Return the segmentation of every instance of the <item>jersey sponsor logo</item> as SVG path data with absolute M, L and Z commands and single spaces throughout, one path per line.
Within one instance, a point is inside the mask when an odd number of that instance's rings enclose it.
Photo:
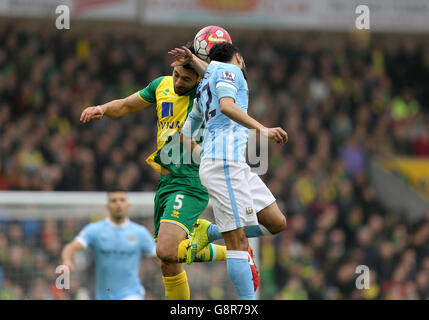
M 136 254 L 135 248 L 134 250 L 117 250 L 105 249 L 101 248 L 99 251 L 101 254 L 106 255 L 113 255 L 126 256 L 130 256 Z
M 169 116 L 173 116 L 173 103 L 171 102 L 162 102 L 162 116 L 160 117 L 164 118 Z
M 171 121 L 173 122 L 165 121 L 159 121 L 158 124 L 159 129 L 167 129 L 180 128 L 181 126 L 181 122 L 179 121 Z
M 208 41 L 211 42 L 224 42 L 228 41 L 226 39 L 213 37 L 213 34 L 210 34 L 208 38 Z
M 224 80 L 228 81 L 235 82 L 236 76 L 236 74 L 232 72 L 224 71 L 226 72 L 222 72 L 222 77 L 220 77 Z

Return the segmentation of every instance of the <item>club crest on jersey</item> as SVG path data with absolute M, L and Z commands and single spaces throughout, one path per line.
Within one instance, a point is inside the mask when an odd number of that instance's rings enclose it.
M 129 243 L 133 244 L 136 243 L 136 239 L 135 236 L 131 235 L 126 239 L 130 242 Z
M 246 215 L 250 215 L 254 213 L 252 212 L 254 212 L 252 207 L 247 207 L 246 210 Z
M 221 78 L 228 81 L 235 82 L 236 74 L 232 72 L 224 71 L 226 72 L 222 72 L 222 76 Z

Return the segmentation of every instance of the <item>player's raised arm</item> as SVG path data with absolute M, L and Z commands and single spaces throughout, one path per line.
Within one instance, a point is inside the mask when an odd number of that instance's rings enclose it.
M 171 65 L 171 67 L 179 66 L 189 64 L 191 68 L 193 68 L 202 78 L 208 66 L 208 63 L 202 60 L 195 55 L 186 47 L 182 45 L 182 48 L 176 48 L 169 51 L 168 54 L 175 58 L 175 61 Z
M 83 249 L 84 249 L 84 247 L 79 241 L 75 239 L 66 245 L 63 249 L 61 255 L 62 260 L 62 264 L 68 267 L 70 271 L 74 271 L 74 265 L 73 260 L 75 253 Z
M 146 101 L 141 98 L 137 92 L 125 98 L 114 100 L 102 105 L 89 107 L 84 110 L 81 115 L 80 121 L 85 123 L 90 121 L 93 119 L 101 119 L 105 115 L 109 117 L 115 118 L 120 117 L 144 107 L 145 107 L 151 104 L 151 102 Z
M 274 140 L 280 144 L 286 143 L 288 139 L 288 135 L 283 129 L 279 127 L 273 128 L 267 128 L 251 117 L 242 109 L 237 105 L 235 103 L 233 98 L 229 97 L 224 97 L 219 100 L 220 108 L 221 112 L 236 122 L 250 129 L 254 129 L 260 132 L 265 135 L 270 139 Z
M 210 52 L 210 59 L 226 63 L 223 66 L 217 69 L 214 75 L 214 85 L 219 103 L 219 108 L 222 113 L 234 121 L 249 129 L 255 129 L 280 144 L 287 142 L 288 137 L 286 132 L 281 128 L 267 128 L 247 114 L 235 101 L 245 94 L 247 95 L 247 84 L 245 74 L 245 65 L 244 60 L 238 49 L 231 44 L 225 43 L 214 45 Z

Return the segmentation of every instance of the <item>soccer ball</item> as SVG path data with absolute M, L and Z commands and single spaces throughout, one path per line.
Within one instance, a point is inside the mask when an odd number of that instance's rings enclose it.
M 221 42 L 225 42 L 232 43 L 231 38 L 227 31 L 221 27 L 215 26 L 206 26 L 197 33 L 194 39 L 194 49 L 198 57 L 207 62 L 209 58 L 208 56 L 211 48 L 217 43 Z

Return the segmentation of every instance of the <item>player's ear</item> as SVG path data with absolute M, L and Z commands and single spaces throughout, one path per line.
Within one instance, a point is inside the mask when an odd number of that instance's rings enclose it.
M 235 53 L 234 57 L 235 57 L 237 64 L 241 66 L 242 63 L 241 56 L 239 53 Z
M 245 66 L 244 59 L 242 55 L 238 53 L 237 53 L 239 57 L 240 65 L 241 63 L 241 68 L 244 68 Z

